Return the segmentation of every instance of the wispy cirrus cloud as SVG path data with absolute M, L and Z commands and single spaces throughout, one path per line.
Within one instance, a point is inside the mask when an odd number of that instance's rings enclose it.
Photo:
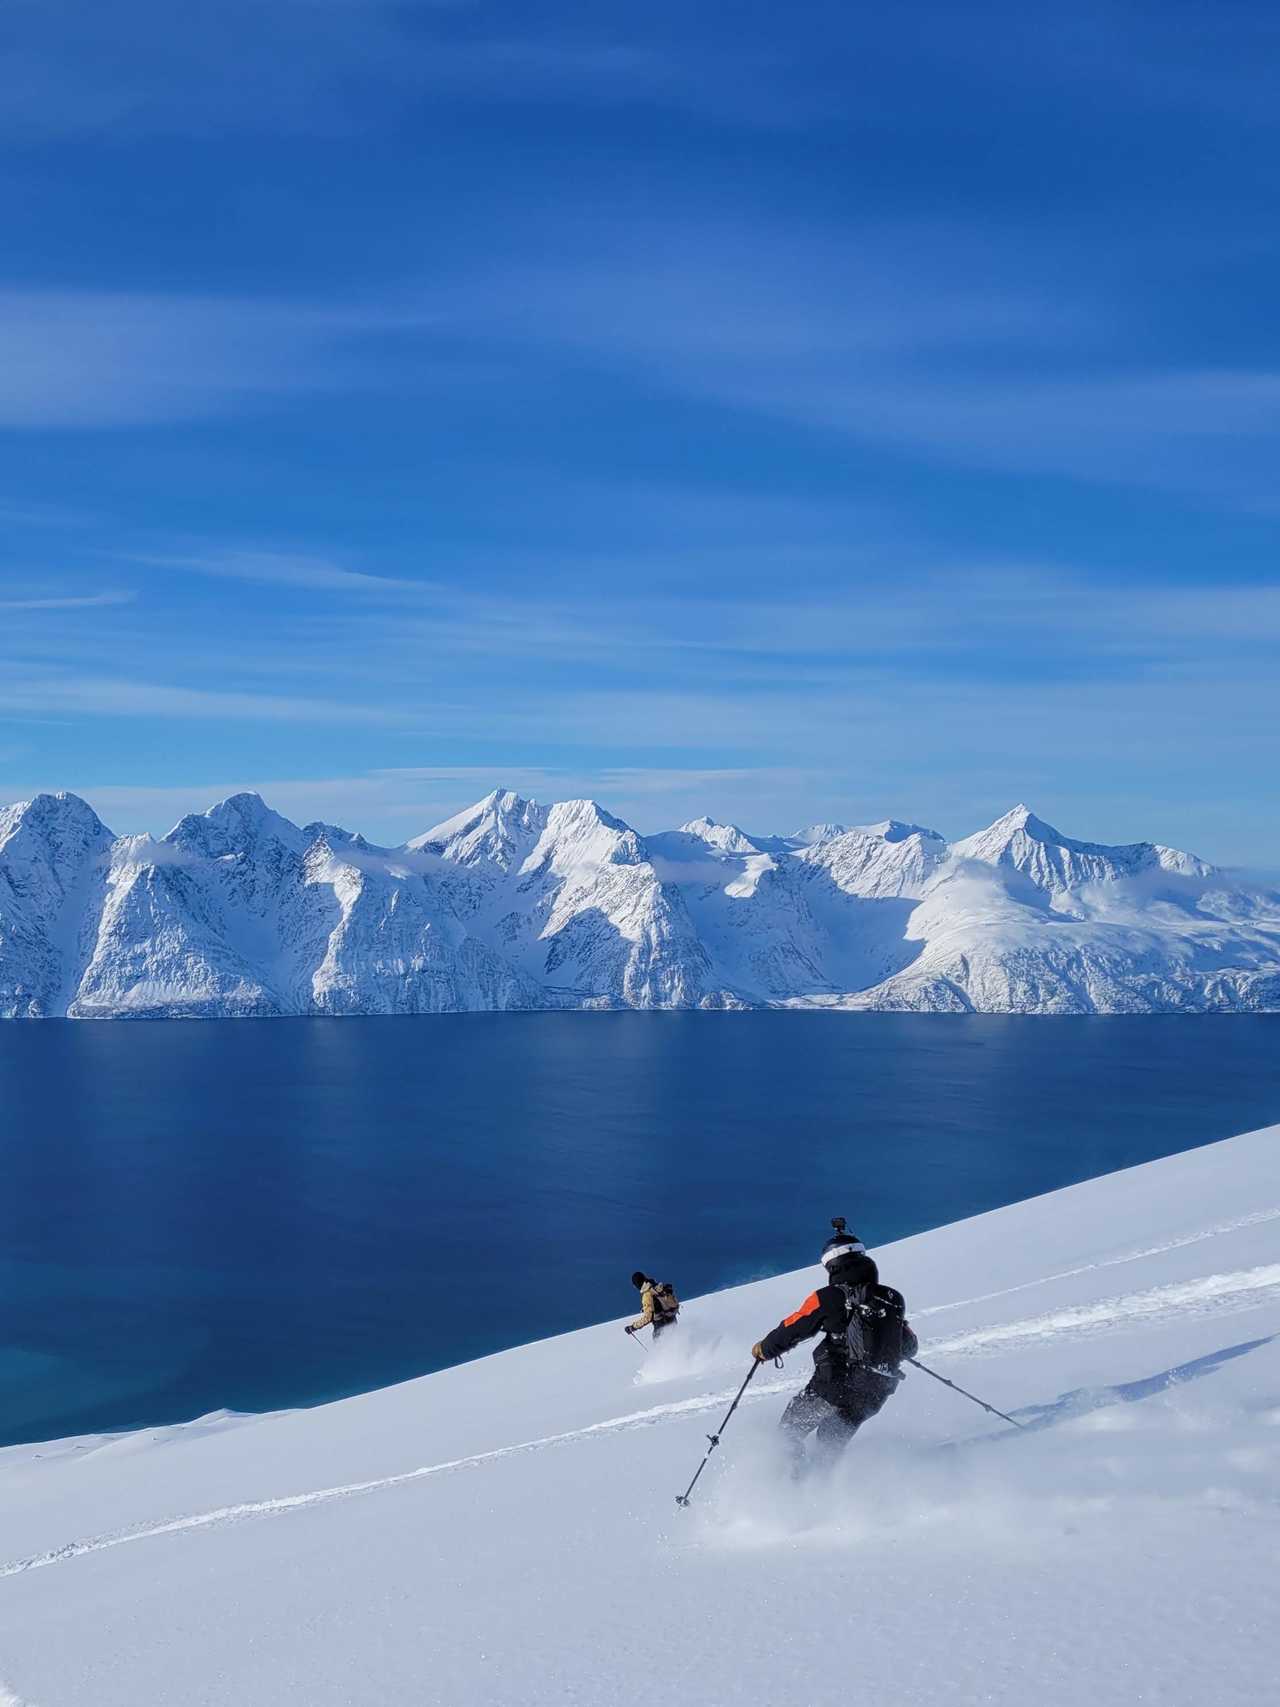
M 771 379 L 757 372 L 716 394 L 794 421 L 830 428 L 860 440 L 895 443 L 943 456 L 957 463 L 1018 471 L 1039 471 L 1096 482 L 1190 489 L 1249 503 L 1271 491 L 1280 441 L 1280 368 L 1118 370 L 1110 361 L 1091 372 L 1014 379 L 972 372 L 952 378 L 873 371 L 859 376 L 788 375 Z
M 0 682 L 0 710 L 40 716 L 71 715 L 293 723 L 382 725 L 415 721 L 413 710 L 296 695 L 215 689 L 107 676 L 72 675 L 52 671 L 24 673 L 10 670 Z
M 556 259 L 512 262 L 505 234 L 480 235 L 422 282 L 400 281 L 365 306 L 246 298 L 30 289 L 0 293 L 0 426 L 35 428 L 133 427 L 253 412 L 286 400 L 384 391 L 400 400 L 429 397 L 434 419 L 460 418 L 517 379 L 530 418 L 554 409 L 568 371 L 618 409 L 653 393 L 765 424 L 783 445 L 798 432 L 931 464 L 1187 491 L 1255 510 L 1272 501 L 1280 437 L 1280 367 L 1133 357 L 1134 326 L 1093 288 L 1054 279 L 1051 255 L 1019 259 L 1012 239 L 973 250 L 947 226 L 874 226 L 838 236 L 784 220 L 709 223 L 672 213 L 660 226 L 594 224 L 589 247 L 569 219 L 536 243 Z M 219 572 L 235 574 L 235 554 L 225 554 Z
M 1280 367 L 1133 354 L 1143 323 L 1124 302 L 1082 277 L 1063 277 L 1051 245 L 1028 246 L 1013 233 L 989 233 L 979 249 L 948 225 L 876 226 L 839 236 L 782 221 L 687 226 L 672 213 L 658 230 L 593 231 L 593 248 L 523 268 L 519 281 L 477 278 L 452 313 L 461 325 L 515 326 L 518 309 L 521 339 L 591 362 L 605 375 L 773 423 L 960 466 L 1038 472 L 1101 483 L 1179 487 L 1251 505 L 1270 499 L 1280 442 Z
M 344 387 L 367 381 L 372 369 L 361 353 L 362 343 L 415 324 L 403 307 L 385 310 L 235 297 L 29 288 L 0 290 L 0 427 L 39 429 L 137 426 L 234 412 L 285 395 Z
M 328 558 L 316 555 L 261 549 L 231 549 L 183 554 L 127 552 L 129 560 L 141 566 L 222 580 L 233 580 L 327 592 L 428 594 L 432 584 L 402 577 L 392 577 L 350 568 Z
M 108 590 L 92 594 L 78 595 L 44 594 L 15 598 L 0 599 L 0 611 L 23 612 L 52 611 L 100 608 L 128 604 L 136 601 L 137 593 L 132 590 Z
M 0 525 L 16 529 L 65 529 L 80 530 L 102 525 L 102 518 L 69 505 L 20 503 L 0 499 Z
M 370 610 L 309 619 L 307 643 L 322 653 L 358 640 L 363 654 L 377 657 L 380 678 L 390 684 L 403 668 L 411 678 L 427 659 L 522 663 L 532 669 L 579 665 L 607 666 L 616 684 L 640 674 L 654 685 L 695 676 L 708 688 L 720 681 L 794 680 L 802 663 L 805 682 L 867 666 L 907 677 L 943 666 L 973 677 L 989 673 L 1076 678 L 1086 665 L 1095 675 L 1141 663 L 1169 668 L 1204 662 L 1210 647 L 1231 654 L 1242 675 L 1271 668 L 1270 651 L 1280 639 L 1280 584 L 1269 582 L 1207 585 L 1118 581 L 1050 565 L 955 564 L 919 567 L 893 558 L 867 563 L 836 550 L 826 553 L 812 585 L 796 584 L 785 599 L 776 591 L 776 575 L 729 595 L 710 596 L 695 585 L 682 597 L 665 588 L 644 591 L 647 558 L 615 563 L 615 581 L 574 588 L 574 596 L 462 588 L 426 591 L 419 608 L 398 611 L 393 620 Z M 793 553 L 779 546 L 773 559 L 779 572 L 795 567 Z

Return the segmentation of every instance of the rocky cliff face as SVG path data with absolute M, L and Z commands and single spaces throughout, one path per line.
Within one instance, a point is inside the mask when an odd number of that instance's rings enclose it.
M 555 1007 L 716 1007 L 782 1005 L 939 1012 L 1105 1013 L 1280 1008 L 1280 894 L 1238 885 L 1196 857 L 1149 842 L 1116 848 L 1069 839 L 1020 806 L 983 831 L 950 845 L 934 831 L 894 821 L 856 828 L 822 824 L 793 835 L 756 836 L 706 818 L 646 838 L 590 800 L 541 805 L 501 790 L 395 850 L 329 825 L 294 826 L 254 795 L 239 795 L 181 821 L 165 838 L 115 837 L 75 795 L 45 795 L 0 811 L 0 1017 L 144 1017 L 447 1012 Z

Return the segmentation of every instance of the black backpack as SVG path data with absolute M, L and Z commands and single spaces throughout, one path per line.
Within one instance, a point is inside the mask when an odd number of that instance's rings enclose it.
M 905 1299 L 893 1288 L 878 1283 L 870 1286 L 843 1289 L 849 1305 L 849 1317 L 846 1333 L 849 1354 L 852 1362 L 879 1374 L 895 1375 L 903 1358 L 903 1332 L 905 1321 Z

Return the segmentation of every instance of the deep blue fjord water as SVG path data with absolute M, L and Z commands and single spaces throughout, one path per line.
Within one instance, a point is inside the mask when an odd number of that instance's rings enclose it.
M 315 1402 L 393 1381 L 635 1308 L 629 1273 L 644 1266 L 690 1294 L 812 1262 L 832 1213 L 844 1213 L 871 1244 L 1280 1119 L 1280 1015 L 1078 1019 L 758 1013 L 577 1014 L 213 1022 L 0 1024 L 0 1443 L 184 1419 L 221 1407 L 254 1410 Z

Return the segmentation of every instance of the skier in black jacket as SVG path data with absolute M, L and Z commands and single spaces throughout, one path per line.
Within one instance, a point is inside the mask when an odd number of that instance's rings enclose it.
M 780 1421 L 798 1458 L 808 1434 L 815 1429 L 818 1446 L 832 1454 L 849 1441 L 863 1423 L 878 1412 L 902 1380 L 900 1366 L 875 1364 L 856 1352 L 854 1346 L 863 1336 L 855 1330 L 851 1345 L 850 1324 L 858 1311 L 877 1310 L 878 1269 L 861 1242 L 840 1224 L 823 1248 L 822 1259 L 830 1281 L 810 1295 L 803 1304 L 753 1347 L 753 1355 L 760 1361 L 776 1358 L 817 1333 L 825 1336 L 814 1352 L 814 1374 L 807 1386 L 789 1402 Z M 919 1341 L 904 1319 L 902 1323 L 901 1358 L 915 1357 Z M 874 1325 L 867 1338 L 874 1342 Z

